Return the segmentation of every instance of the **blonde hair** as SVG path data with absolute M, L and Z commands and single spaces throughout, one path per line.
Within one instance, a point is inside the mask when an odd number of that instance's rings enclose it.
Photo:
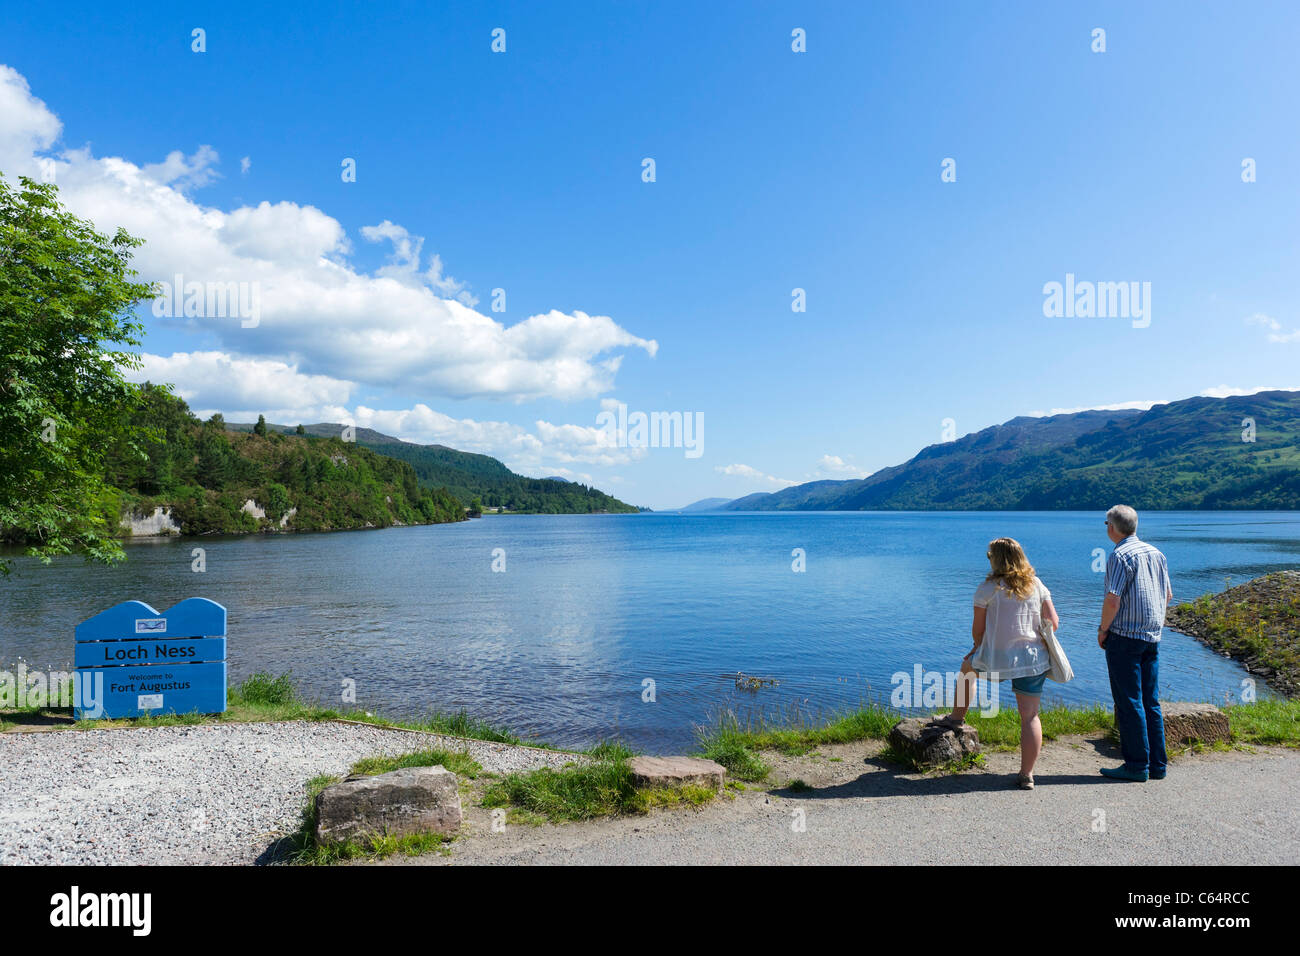
M 1032 590 L 1036 574 L 1020 544 L 1013 538 L 1000 538 L 990 542 L 987 555 L 993 568 L 986 580 L 995 581 L 1003 585 L 1016 598 L 1022 600 L 1028 596 Z

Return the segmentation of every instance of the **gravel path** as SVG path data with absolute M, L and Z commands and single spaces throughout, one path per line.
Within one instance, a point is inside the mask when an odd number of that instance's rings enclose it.
M 936 777 L 905 773 L 874 758 L 878 744 L 820 747 L 822 757 L 774 758 L 778 780 L 803 779 L 811 790 L 746 791 L 698 810 L 676 810 L 591 824 L 535 827 L 510 826 L 500 834 L 481 824 L 453 843 L 451 857 L 390 858 L 386 864 L 813 864 L 1293 864 L 1300 863 L 1300 751 L 1260 747 L 1256 753 L 1212 752 L 1175 758 L 1166 780 L 1137 784 L 1109 782 L 1097 770 L 1120 762 L 1104 742 L 1079 737 L 1047 743 L 1035 772 L 1036 789 L 1027 793 L 1007 786 L 1019 763 L 1016 753 L 988 753 L 986 769 Z M 801 810 L 804 831 L 792 829 Z
M 0 864 L 161 864 L 254 862 L 277 839 L 296 829 L 307 780 L 322 773 L 343 774 L 361 757 L 434 748 L 468 751 L 487 771 L 499 773 L 565 763 L 574 757 L 527 748 L 349 723 L 292 721 L 275 723 L 238 723 L 109 730 L 0 733 Z

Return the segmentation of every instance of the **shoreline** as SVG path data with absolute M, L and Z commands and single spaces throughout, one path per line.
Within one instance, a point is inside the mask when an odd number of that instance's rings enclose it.
M 1215 594 L 1209 593 L 1167 609 L 1166 626 L 1194 638 L 1212 650 L 1237 662 L 1249 673 L 1260 677 L 1279 693 L 1292 700 L 1300 696 L 1300 571 L 1286 570 L 1265 574 Z
M 0 782 L 12 808 L 34 800 L 34 811 L 5 821 L 19 836 L 6 862 L 119 863 L 120 846 L 146 862 L 280 864 L 487 862 L 580 851 L 608 831 L 620 836 L 599 854 L 617 862 L 636 852 L 626 835 L 654 832 L 670 843 L 688 842 L 702 825 L 721 855 L 744 818 L 790 813 L 803 799 L 834 797 L 824 808 L 871 829 L 877 798 L 889 798 L 893 821 L 883 839 L 913 827 L 917 797 L 949 801 L 983 790 L 1006 790 L 1008 800 L 1024 799 L 1005 782 L 1018 757 L 1019 719 L 1013 711 L 967 717 L 980 738 L 981 754 L 940 768 L 919 769 L 888 743 L 889 730 L 907 714 L 872 704 L 832 719 L 776 724 L 742 722 L 733 714 L 702 730 L 690 755 L 717 762 L 723 786 L 640 789 L 633 780 L 634 751 L 614 740 L 576 751 L 524 741 L 507 729 L 461 714 L 433 714 L 422 721 L 396 721 L 363 711 L 336 711 L 301 699 L 290 677 L 258 674 L 229 689 L 229 709 L 222 714 L 74 721 L 68 709 L 35 708 L 0 714 L 0 752 L 11 765 L 46 769 Z M 443 766 L 457 774 L 464 823 L 454 835 L 389 837 L 332 850 L 313 840 L 313 795 L 346 777 L 416 766 Z M 1259 800 L 1273 806 L 1289 790 L 1258 762 L 1275 760 L 1286 775 L 1300 774 L 1300 701 L 1276 698 L 1222 708 L 1232 724 L 1228 741 L 1171 746 L 1170 757 L 1220 769 L 1214 783 L 1189 767 L 1179 786 L 1156 784 L 1150 798 L 1184 804 L 1208 797 L 1222 799 L 1242 773 L 1250 777 Z M 1100 706 L 1060 705 L 1043 709 L 1042 800 L 1060 800 L 1068 816 L 1095 806 L 1096 769 L 1118 756 L 1112 713 Z M 129 778 L 137 806 L 170 823 L 170 830 L 127 828 L 113 809 L 118 789 Z M 69 830 L 61 793 L 72 787 L 82 801 L 80 822 Z M 1129 844 L 1125 852 L 1141 855 L 1152 849 Z

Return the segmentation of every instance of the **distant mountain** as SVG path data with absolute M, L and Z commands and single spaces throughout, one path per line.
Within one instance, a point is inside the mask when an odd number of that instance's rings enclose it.
M 561 478 L 536 479 L 516 474 L 498 460 L 489 456 L 461 451 L 440 444 L 424 445 L 412 443 L 367 428 L 353 427 L 354 443 L 383 455 L 410 464 L 424 487 L 445 489 L 468 507 L 477 497 L 484 508 L 498 508 L 519 513 L 636 513 L 639 509 L 593 488 Z M 340 438 L 346 426 L 339 423 L 319 423 L 303 426 L 305 435 L 324 438 Z M 292 434 L 297 426 L 267 424 L 268 430 Z M 253 424 L 226 424 L 227 429 L 251 432 Z
M 562 482 L 563 483 L 572 483 L 569 479 L 563 477 L 557 476 L 549 476 L 543 480 Z
M 669 509 L 671 510 L 685 513 L 688 512 L 695 512 L 719 510 L 725 505 L 729 504 L 733 499 L 715 497 L 713 498 L 705 498 L 677 509 Z
M 1140 509 L 1300 509 L 1300 393 L 1274 391 L 1222 399 L 1199 397 L 1155 406 L 1149 410 L 1090 411 L 1039 418 L 1019 417 L 950 442 L 927 447 L 909 461 L 857 480 L 813 482 L 737 499 L 724 506 L 726 510 L 1093 510 L 1123 502 Z M 1253 420 L 1254 436 L 1246 429 Z

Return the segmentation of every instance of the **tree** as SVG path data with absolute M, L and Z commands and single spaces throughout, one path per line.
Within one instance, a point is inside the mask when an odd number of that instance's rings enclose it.
M 140 345 L 143 326 L 132 310 L 135 304 L 152 296 L 152 286 L 134 281 L 130 251 L 143 243 L 119 228 L 110 239 L 70 213 L 58 202 L 56 186 L 21 177 L 16 188 L 0 176 L 0 539 L 26 543 L 29 553 L 48 562 L 53 555 L 75 553 L 106 562 L 124 557 L 117 536 L 121 500 L 105 480 L 105 450 L 121 440 L 125 421 L 139 399 L 139 387 L 125 380 L 122 370 L 139 368 L 139 357 L 127 348 Z M 10 573 L 10 562 L 0 559 L 0 576 Z
M 257 422 L 254 427 L 254 433 L 260 436 L 265 437 L 267 434 L 267 426 L 264 415 L 259 414 Z
M 306 433 L 304 425 L 300 423 L 297 425 L 295 433 L 298 435 L 305 435 Z

